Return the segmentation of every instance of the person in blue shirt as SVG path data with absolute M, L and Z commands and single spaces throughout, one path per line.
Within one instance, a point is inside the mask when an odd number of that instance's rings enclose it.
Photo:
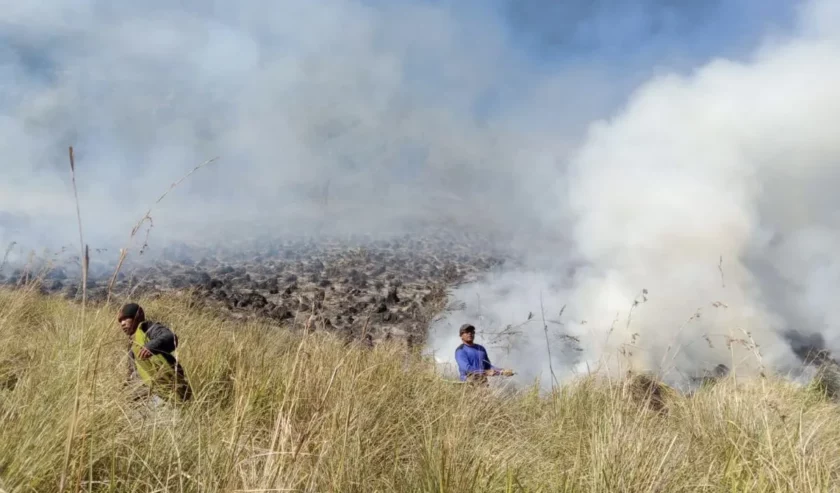
M 488 385 L 487 377 L 490 376 L 500 375 L 509 376 L 513 374 L 510 370 L 505 370 L 498 368 L 491 364 L 486 349 L 482 346 L 474 342 L 475 336 L 475 327 L 470 324 L 464 324 L 459 328 L 459 333 L 462 343 L 455 349 L 455 357 L 459 368 L 460 380 L 481 385 Z

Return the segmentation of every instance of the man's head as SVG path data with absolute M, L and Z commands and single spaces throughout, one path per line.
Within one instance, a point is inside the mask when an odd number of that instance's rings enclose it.
M 460 337 L 462 341 L 467 344 L 473 344 L 475 336 L 475 327 L 470 324 L 465 324 L 460 327 L 459 332 Z
M 141 323 L 145 321 L 145 315 L 142 307 L 135 303 L 128 303 L 122 307 L 118 314 L 118 321 L 124 333 L 129 336 L 133 335 Z

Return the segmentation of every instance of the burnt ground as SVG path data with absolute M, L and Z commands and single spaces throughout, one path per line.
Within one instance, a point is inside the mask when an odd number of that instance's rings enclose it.
M 135 250 L 122 266 L 110 293 L 112 303 L 170 294 L 187 295 L 197 303 L 233 318 L 259 320 L 280 327 L 330 331 L 349 340 L 371 345 L 393 339 L 410 347 L 423 347 L 431 321 L 448 307 L 448 289 L 499 266 L 514 263 L 518 260 L 492 248 L 493 241 L 463 233 L 453 234 L 398 235 L 385 239 L 326 237 L 252 241 L 233 247 L 188 246 L 184 245 L 149 250 L 140 256 Z M 0 286 L 15 287 L 36 284 L 42 293 L 81 301 L 79 257 L 72 246 L 53 254 L 30 258 L 21 249 L 17 256 L 29 258 L 23 265 L 6 262 L 11 246 L 0 260 Z M 787 332 L 788 343 L 804 364 L 818 370 L 810 386 L 828 397 L 840 401 L 840 363 L 829 354 L 821 337 Z M 107 300 L 119 252 L 92 249 L 87 295 L 93 303 Z M 692 380 L 693 389 L 713 384 L 730 372 L 723 364 Z M 654 408 L 659 405 L 660 392 L 649 385 L 640 388 L 650 394 Z
M 423 346 L 430 322 L 447 308 L 448 289 L 501 265 L 516 263 L 515 259 L 491 247 L 494 241 L 461 232 L 395 236 L 377 239 L 361 237 L 328 237 L 251 241 L 235 246 L 220 247 L 179 245 L 158 249 L 151 248 L 141 255 L 135 250 L 123 265 L 111 292 L 111 300 L 115 303 L 167 294 L 187 294 L 198 303 L 236 319 L 256 319 L 280 326 L 330 331 L 346 338 L 372 344 L 393 338 L 410 346 Z M 81 300 L 79 259 L 72 246 L 54 254 L 43 254 L 18 265 L 5 261 L 11 248 L 0 259 L 0 286 L 14 287 L 36 282 L 43 293 L 57 295 L 76 301 Z M 840 399 L 840 363 L 831 356 L 819 335 L 807 336 L 789 331 L 785 334 L 791 347 L 805 365 L 819 368 L 828 393 Z M 107 299 L 119 252 L 90 249 L 91 263 L 87 294 L 89 300 L 99 303 Z M 696 385 L 707 385 L 726 375 L 730 369 L 720 366 L 693 380 Z M 18 257 L 27 257 L 27 253 L 20 249 Z
M 188 293 L 201 303 L 233 317 L 262 319 L 280 325 L 332 331 L 348 338 L 372 343 L 395 338 L 411 346 L 424 343 L 429 322 L 444 309 L 447 302 L 447 289 L 471 276 L 500 265 L 504 260 L 481 240 L 450 235 L 422 236 L 405 235 L 380 240 L 335 238 L 280 240 L 234 248 L 219 248 L 178 246 L 163 249 L 152 258 L 147 253 L 141 261 L 126 261 L 110 293 L 116 302 L 168 293 Z M 38 269 L 6 268 L 5 276 L 0 271 L 0 283 L 19 286 L 22 281 L 38 280 L 42 292 L 61 295 L 69 299 L 81 299 L 77 258 Z M 116 261 L 114 252 L 92 251 L 87 296 L 93 302 L 106 300 Z

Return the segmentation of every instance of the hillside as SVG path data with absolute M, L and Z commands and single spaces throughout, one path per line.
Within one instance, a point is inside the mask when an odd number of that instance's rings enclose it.
M 134 252 L 122 263 L 118 252 L 91 249 L 87 299 L 94 302 L 138 297 L 171 296 L 188 292 L 202 303 L 236 319 L 258 319 L 275 326 L 298 325 L 309 319 L 316 328 L 336 333 L 347 340 L 362 340 L 370 344 L 395 338 L 410 346 L 423 345 L 429 321 L 441 312 L 446 302 L 445 289 L 470 276 L 485 272 L 510 259 L 488 248 L 489 241 L 480 237 L 474 238 L 462 231 L 455 234 L 438 229 L 417 235 L 399 234 L 348 237 L 336 236 L 273 238 L 269 241 L 248 240 L 233 246 L 173 245 Z M 15 264 L 0 262 L 0 285 L 14 287 L 37 279 L 41 293 L 60 295 L 69 300 L 82 301 L 78 255 L 71 247 L 54 254 L 31 256 L 21 246 L 11 245 L 22 261 Z
M 792 491 L 833 491 L 840 472 L 840 411 L 818 394 L 780 380 L 741 381 L 732 376 L 689 397 L 665 392 L 652 403 L 644 399 L 639 380 L 609 381 L 592 377 L 567 384 L 550 395 L 540 395 L 535 388 L 481 390 L 446 381 L 419 354 L 387 341 L 369 348 L 328 331 L 279 329 L 258 321 L 236 321 L 195 305 L 187 297 L 165 296 L 146 302 L 148 316 L 171 326 L 181 338 L 180 358 L 196 392 L 195 400 L 174 411 L 132 403 L 123 385 L 125 340 L 113 317 L 117 306 L 86 306 L 30 290 L 0 291 L 0 490 L 57 492 L 64 472 L 66 491 L 396 491 L 479 492 L 502 491 Z M 65 466 L 67 437 L 75 418 L 75 425 Z M 78 387 L 79 407 L 74 413 L 74 397 Z

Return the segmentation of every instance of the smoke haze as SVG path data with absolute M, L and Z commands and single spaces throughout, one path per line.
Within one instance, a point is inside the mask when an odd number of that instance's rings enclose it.
M 466 308 L 441 321 L 432 344 L 436 349 L 457 346 L 456 327 L 466 319 L 479 320 L 488 341 L 499 339 L 498 328 L 510 325 L 521 334 L 510 348 L 498 345 L 496 363 L 516 367 L 524 380 L 539 377 L 547 384 L 551 365 L 559 379 L 598 368 L 660 370 L 669 381 L 680 384 L 721 363 L 745 373 L 767 369 L 793 373 L 800 364 L 784 338 L 787 331 L 822 335 L 828 350 L 840 350 L 833 300 L 840 294 L 840 272 L 836 255 L 840 228 L 840 201 L 833 191 L 840 182 L 840 148 L 836 115 L 840 108 L 840 58 L 838 2 L 818 1 L 804 5 L 796 34 L 787 39 L 770 39 L 743 62 L 721 58 L 702 65 L 688 75 L 664 74 L 653 78 L 634 92 L 624 109 L 591 125 L 583 144 L 570 160 L 567 183 L 557 183 L 556 210 L 571 211 L 574 256 L 558 251 L 552 269 L 539 265 L 519 271 L 498 273 L 483 282 L 461 288 L 456 294 Z M 569 275 L 562 266 L 571 257 L 583 263 Z M 530 312 L 537 315 L 522 326 Z M 552 343 L 546 345 L 545 325 Z M 452 360 L 445 352 L 438 358 Z
M 66 148 L 74 145 L 86 241 L 93 246 L 122 247 L 132 226 L 169 185 L 205 159 L 220 157 L 184 182 L 155 209 L 151 248 L 177 241 L 222 243 L 259 234 L 416 231 L 425 223 L 492 233 L 523 259 L 523 268 L 498 272 L 453 294 L 467 308 L 444 317 L 429 343 L 442 359 L 451 360 L 457 325 L 469 319 L 489 334 L 512 324 L 511 349 L 492 349 L 494 357 L 517 368 L 522 379 L 547 378 L 549 366 L 541 313 L 546 315 L 554 370 L 559 379 L 595 365 L 636 339 L 636 348 L 625 349 L 634 365 L 686 372 L 737 359 L 754 364 L 750 350 L 728 350 L 722 334 L 744 339 L 746 330 L 760 346 L 764 363 L 785 370 L 797 363 L 781 334 L 791 329 L 823 333 L 828 345 L 840 345 L 831 306 L 838 293 L 838 200 L 832 192 L 838 178 L 838 1 L 818 0 L 797 5 L 788 1 L 620 2 L 477 1 L 151 2 L 130 6 L 94 1 L 5 2 L 0 22 L 0 126 L 4 179 L 0 185 L 0 242 L 18 241 L 19 249 L 77 245 L 75 215 Z
M 75 222 L 67 161 L 67 146 L 75 146 L 82 211 L 89 244 L 122 244 L 131 227 L 165 188 L 201 161 L 219 155 L 219 161 L 195 174 L 155 210 L 155 246 L 176 239 L 214 239 L 268 229 L 313 230 L 319 219 L 332 218 L 327 228 L 386 230 L 405 223 L 404 217 L 463 219 L 480 228 L 542 227 L 544 204 L 533 201 L 553 190 L 561 158 L 573 148 L 589 120 L 607 115 L 637 84 L 659 67 L 687 67 L 687 60 L 706 57 L 725 40 L 740 51 L 765 24 L 783 16 L 784 9 L 756 9 L 747 1 L 741 14 L 723 2 L 690 2 L 678 10 L 655 0 L 643 1 L 618 10 L 587 2 L 492 2 L 258 1 L 239 4 L 152 1 L 136 7 L 95 1 L 6 2 L 0 24 L 0 127 L 3 135 L 4 179 L 0 189 L 1 240 L 35 246 L 75 244 Z M 751 22 L 727 27 L 718 20 L 723 17 Z M 693 53 L 705 42 L 708 52 Z

